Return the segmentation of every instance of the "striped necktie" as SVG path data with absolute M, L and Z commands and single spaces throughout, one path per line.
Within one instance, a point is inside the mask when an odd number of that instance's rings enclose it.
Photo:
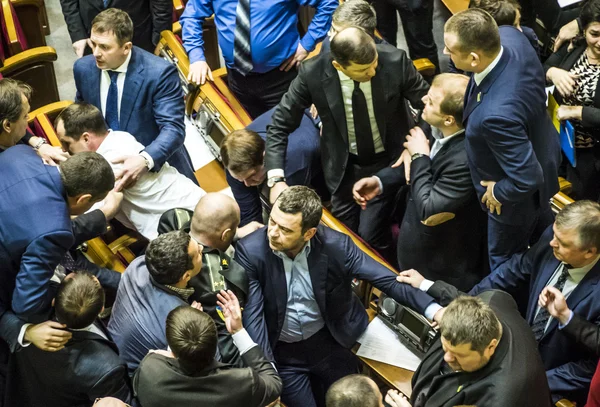
M 251 41 L 250 32 L 250 0 L 239 0 L 236 10 L 236 27 L 234 33 L 234 65 L 237 70 L 244 75 L 250 72 L 253 68 L 250 41 Z
M 546 329 L 547 324 L 550 318 L 550 314 L 546 308 L 540 308 L 540 309 L 536 316 L 532 325 L 532 330 L 534 334 L 535 339 L 539 342 L 543 335 Z M 563 263 L 561 266 L 561 273 L 558 279 L 554 285 L 555 288 L 562 292 L 564 288 L 567 279 L 569 275 L 567 266 Z

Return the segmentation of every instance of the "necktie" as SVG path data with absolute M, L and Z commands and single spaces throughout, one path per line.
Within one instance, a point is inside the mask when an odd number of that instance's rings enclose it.
M 360 82 L 354 81 L 355 86 L 352 95 L 352 105 L 355 134 L 358 155 L 362 162 L 371 162 L 375 154 L 373 139 L 368 109 L 366 99 L 364 94 L 360 88 Z
M 236 27 L 234 33 L 234 65 L 238 71 L 244 75 L 251 71 L 253 67 L 250 42 L 250 0 L 239 0 L 236 9 Z
M 105 119 L 109 128 L 115 131 L 119 131 L 118 104 L 118 90 L 117 79 L 120 72 L 108 70 L 108 73 L 110 77 L 111 82 L 110 84 L 106 101 L 105 115 Z
M 535 339 L 539 342 L 546 328 L 547 323 L 550 317 L 550 315 L 546 308 L 540 308 L 540 309 L 533 322 L 532 329 Z M 569 275 L 568 270 L 565 264 L 562 264 L 562 268 L 561 273 L 558 279 L 554 285 L 554 287 L 562 292 L 567 279 Z
M 105 9 L 109 8 L 108 7 L 108 2 L 109 4 L 110 0 L 103 0 L 103 4 Z

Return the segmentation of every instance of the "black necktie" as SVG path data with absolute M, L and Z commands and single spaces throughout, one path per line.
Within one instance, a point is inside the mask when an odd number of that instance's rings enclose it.
M 250 19 L 250 0 L 239 0 L 236 9 L 236 25 L 234 33 L 234 65 L 238 71 L 245 75 L 251 71 L 253 67 L 251 52 Z
M 550 318 L 550 315 L 546 308 L 540 308 L 540 309 L 533 322 L 532 329 L 535 339 L 539 342 L 543 335 L 545 331 L 547 323 Z M 562 292 L 569 274 L 568 269 L 565 264 L 562 264 L 561 269 L 561 273 L 558 279 L 554 285 L 555 288 Z
M 364 94 L 360 88 L 360 82 L 354 81 L 355 86 L 352 95 L 352 105 L 355 136 L 358 155 L 362 162 L 371 162 L 375 155 L 375 151 L 368 109 L 366 99 Z

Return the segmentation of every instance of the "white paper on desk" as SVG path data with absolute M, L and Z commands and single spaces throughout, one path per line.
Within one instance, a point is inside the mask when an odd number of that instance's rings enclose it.
M 564 8 L 573 4 L 575 4 L 580 2 L 583 0 L 558 0 L 558 3 L 561 8 Z
M 415 371 L 421 362 L 421 359 L 414 354 L 403 344 L 400 341 L 397 334 L 382 321 L 379 317 L 375 317 L 361 336 L 357 340 L 361 345 L 357 353 L 358 356 L 378 361 L 409 370 Z

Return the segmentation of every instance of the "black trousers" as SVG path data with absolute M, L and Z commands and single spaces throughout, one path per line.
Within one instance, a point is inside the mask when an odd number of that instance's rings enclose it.
M 327 328 L 323 328 L 308 339 L 293 343 L 278 342 L 274 351 L 274 355 L 278 371 L 283 383 L 283 391 L 281 397 L 282 402 L 289 407 L 325 407 L 325 395 L 329 387 L 336 381 L 343 377 L 360 372 L 360 363 L 357 357 L 348 349 L 341 346 L 331 335 Z
M 398 29 L 397 16 L 399 12 L 402 23 L 404 33 L 409 50 L 409 55 L 411 59 L 428 58 L 436 67 L 436 73 L 440 73 L 440 66 L 437 47 L 433 35 L 433 18 L 434 4 L 433 0 L 375 0 L 373 4 L 375 8 L 377 16 L 377 28 L 386 41 L 397 47 L 397 33 Z
M 382 194 L 368 202 L 365 211 L 354 201 L 352 190 L 354 183 L 362 178 L 372 176 L 384 167 L 391 165 L 387 156 L 380 158 L 375 162 L 368 165 L 358 164 L 352 155 L 349 159 L 345 174 L 338 188 L 331 196 L 332 214 L 349 228 L 356 233 L 391 264 L 396 266 L 396 255 L 391 232 L 391 221 L 397 188 L 384 190 Z
M 582 148 L 576 150 L 576 167 L 572 167 L 569 162 L 567 165 L 567 179 L 572 185 L 572 198 L 578 200 L 587 199 L 595 201 L 600 201 L 600 145 L 590 148 Z
M 227 75 L 229 88 L 238 99 L 241 104 L 246 110 L 253 120 L 265 112 L 276 106 L 287 91 L 292 81 L 297 75 L 297 69 L 293 68 L 286 72 L 276 68 L 266 73 L 250 73 L 245 76 L 234 69 L 228 69 Z

